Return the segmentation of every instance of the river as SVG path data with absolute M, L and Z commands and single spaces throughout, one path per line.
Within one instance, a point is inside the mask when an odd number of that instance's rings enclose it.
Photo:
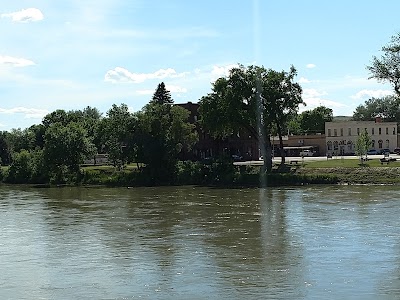
M 122 188 L 33 188 L 14 186 L 0 186 L 0 299 L 341 299 L 400 299 L 400 187 L 384 186 L 310 186 L 290 188 L 246 189 L 226 189 L 194 187 Z

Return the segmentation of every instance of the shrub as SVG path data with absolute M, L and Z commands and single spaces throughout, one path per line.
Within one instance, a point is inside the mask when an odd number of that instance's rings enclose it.
M 199 184 L 204 183 L 203 165 L 202 164 L 198 162 L 186 161 L 179 161 L 177 164 L 176 170 L 175 183 L 178 184 Z
M 25 150 L 21 150 L 21 152 L 14 154 L 12 163 L 9 168 L 8 175 L 6 181 L 12 183 L 29 183 L 31 179 L 32 171 L 32 160 L 30 152 Z

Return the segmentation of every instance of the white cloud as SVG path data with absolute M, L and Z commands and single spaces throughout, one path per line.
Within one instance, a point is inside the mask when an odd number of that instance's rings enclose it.
M 303 92 L 303 98 L 316 98 L 322 96 L 327 95 L 327 92 L 323 91 L 319 91 L 315 89 L 304 89 Z
M 42 118 L 50 112 L 44 109 L 27 108 L 23 107 L 16 107 L 14 108 L 8 109 L 0 108 L 0 114 L 24 114 L 25 116 L 25 118 L 32 119 L 30 118 L 36 119 L 40 119 Z
M 312 82 L 306 78 L 302 77 L 301 77 L 298 82 L 298 83 L 302 84 L 309 83 Z
M 369 90 L 365 89 L 356 93 L 355 95 L 351 96 L 351 98 L 356 99 L 362 99 L 375 97 L 373 98 L 379 98 L 393 94 L 392 93 L 392 91 L 388 90 Z
M 174 85 L 166 85 L 166 89 L 170 91 L 172 93 L 187 93 L 187 89 L 183 87 Z
M 183 77 L 189 73 L 185 72 L 181 73 L 177 73 L 174 69 L 170 68 L 166 69 L 161 69 L 152 73 L 133 73 L 124 68 L 120 67 L 117 67 L 112 70 L 107 71 L 104 79 L 106 82 L 110 82 L 114 83 L 119 82 L 126 82 L 141 83 L 147 80 L 152 79 L 174 78 Z
M 16 67 L 23 67 L 27 66 L 34 65 L 36 64 L 32 61 L 24 58 L 20 58 L 8 56 L 4 56 L 0 55 L 0 65 L 10 65 Z
M 341 108 L 348 107 L 348 106 L 342 103 L 326 99 L 318 98 L 310 98 L 306 99 L 305 97 L 304 101 L 307 105 L 307 110 L 312 109 L 319 106 L 324 106 L 330 108 Z
M 326 98 L 321 96 L 327 96 L 327 92 L 323 91 L 319 91 L 315 89 L 304 89 L 303 94 L 303 101 L 308 105 L 305 107 L 300 107 L 300 111 L 309 110 L 322 105 L 331 108 L 343 108 L 348 107 L 348 106 L 342 103 L 326 99 Z
M 307 64 L 306 67 L 307 68 L 312 69 L 310 68 L 314 68 L 317 66 L 315 64 L 309 63 L 311 64 Z
M 212 77 L 214 78 L 218 78 L 224 76 L 228 76 L 231 69 L 238 67 L 238 65 L 236 64 L 228 64 L 230 65 L 220 66 L 213 66 L 213 68 L 211 72 Z
M 29 22 L 40 21 L 44 18 L 43 14 L 39 9 L 35 8 L 28 8 L 16 12 L 1 14 L 2 19 L 3 18 L 10 18 L 15 22 L 21 22 L 25 23 Z

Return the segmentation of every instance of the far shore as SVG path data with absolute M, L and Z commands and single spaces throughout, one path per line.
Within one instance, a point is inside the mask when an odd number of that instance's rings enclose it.
M 115 187 L 124 187 L 167 186 L 171 185 L 175 186 L 194 185 L 192 186 L 247 187 L 304 185 L 309 184 L 355 184 L 400 185 L 400 156 L 393 154 L 389 163 L 381 163 L 382 155 L 370 155 L 367 160 L 360 161 L 359 157 L 349 156 L 328 158 L 324 157 L 286 157 L 286 163 L 281 166 L 281 157 L 273 158 L 273 169 L 271 173 L 260 175 L 260 168 L 264 162 L 256 161 L 235 162 L 233 166 L 226 168 L 220 168 L 217 163 L 215 167 L 196 163 L 189 164 L 187 170 L 183 169 L 173 181 L 154 181 L 144 175 L 137 172 L 133 165 L 129 165 L 121 171 L 111 166 L 99 166 L 81 167 L 80 180 L 62 183 L 34 182 L 28 181 L 11 183 L 3 179 L 7 183 L 41 188 L 52 187 L 79 186 L 96 188 L 100 186 Z M 7 167 L 3 167 L 6 173 Z

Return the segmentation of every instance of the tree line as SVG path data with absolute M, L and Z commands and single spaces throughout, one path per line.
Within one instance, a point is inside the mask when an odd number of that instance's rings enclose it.
M 173 174 L 179 154 L 183 149 L 190 150 L 197 140 L 195 125 L 188 122 L 189 112 L 185 109 L 174 105 L 170 93 L 165 87 L 164 83 L 160 83 L 150 102 L 142 108 L 139 112 L 131 113 L 126 104 L 114 105 L 108 110 L 104 118 L 97 108 L 87 107 L 82 110 L 57 110 L 45 116 L 40 124 L 34 125 L 26 129 L 13 129 L 9 132 L 5 131 L 0 133 L 0 158 L 3 165 L 10 165 L 7 178 L 9 182 L 64 182 L 68 176 L 80 176 L 80 166 L 85 159 L 93 157 L 97 153 L 107 153 L 111 162 L 116 168 L 120 169 L 128 163 L 139 162 L 147 176 L 161 178 L 167 178 Z
M 80 166 L 85 158 L 93 157 L 97 153 L 107 153 L 112 164 L 118 169 L 122 169 L 126 164 L 136 162 L 139 172 L 155 180 L 175 177 L 180 152 L 190 150 L 198 140 L 196 126 L 188 121 L 189 111 L 175 104 L 164 83 L 160 83 L 150 101 L 139 112 L 131 113 L 126 104 L 114 105 L 103 116 L 97 108 L 87 107 L 82 110 L 67 111 L 59 109 L 45 116 L 41 123 L 22 130 L 18 129 L 0 132 L 0 154 L 1 164 L 9 166 L 7 177 L 8 182 L 64 182 L 68 176 L 77 177 L 80 173 Z M 300 106 L 305 104 L 302 98 L 302 88 L 296 80 L 297 72 L 293 66 L 287 71 L 278 71 L 258 66 L 239 66 L 231 69 L 228 76 L 217 79 L 212 85 L 211 92 L 199 99 L 200 127 L 216 138 L 225 138 L 244 130 L 259 141 L 260 148 L 264 163 L 263 171 L 272 171 L 272 154 L 271 135 L 279 136 L 280 148 L 283 149 L 283 137 L 286 133 L 301 134 L 323 133 L 325 129 L 325 122 L 333 120 L 333 109 L 322 106 L 298 114 Z M 393 37 L 389 45 L 382 48 L 384 55 L 380 58 L 374 57 L 371 66 L 367 67 L 372 77 L 392 84 L 395 94 L 381 98 L 371 98 L 362 105 L 358 106 L 353 115 L 353 120 L 371 120 L 379 115 L 387 121 L 400 121 L 400 102 L 399 98 L 400 76 L 400 35 Z M 286 161 L 282 151 L 282 164 Z

